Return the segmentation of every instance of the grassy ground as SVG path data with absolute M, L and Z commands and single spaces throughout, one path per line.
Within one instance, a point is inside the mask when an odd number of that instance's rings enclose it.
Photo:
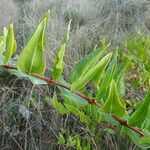
M 113 47 L 122 43 L 126 37 L 130 36 L 137 29 L 144 31 L 149 33 L 150 27 L 150 11 L 149 6 L 150 2 L 147 0 L 70 0 L 10 0 L 1 0 L 0 5 L 0 34 L 2 31 L 3 27 L 9 25 L 10 22 L 14 22 L 15 26 L 15 32 L 18 44 L 18 53 L 22 50 L 27 40 L 32 34 L 41 17 L 46 10 L 50 8 L 51 10 L 51 19 L 48 26 L 47 33 L 47 41 L 46 54 L 48 66 L 52 66 L 53 59 L 56 51 L 61 41 L 69 20 L 72 19 L 72 28 L 70 40 L 66 53 L 66 65 L 64 75 L 67 76 L 69 71 L 75 62 L 80 58 L 92 51 L 96 45 L 100 46 L 103 39 L 107 41 L 111 42 Z M 127 138 L 111 135 L 103 131 L 98 127 L 98 134 L 94 135 L 90 130 L 75 117 L 70 115 L 63 117 L 59 114 L 50 106 L 46 102 L 47 99 L 51 100 L 53 89 L 47 86 L 42 87 L 35 86 L 28 82 L 29 81 L 20 80 L 11 76 L 2 70 L 0 72 L 0 93 L 1 97 L 0 104 L 0 149 L 13 150 L 18 149 L 31 150 L 35 149 L 37 150 L 60 149 L 76 149 L 72 147 L 71 148 L 58 144 L 58 138 L 59 132 L 67 132 L 66 136 L 78 134 L 85 137 L 92 143 L 92 149 L 103 150 L 107 149 L 118 150 L 130 150 L 139 149 L 131 143 Z M 85 147 L 86 143 L 82 143 L 82 146 Z

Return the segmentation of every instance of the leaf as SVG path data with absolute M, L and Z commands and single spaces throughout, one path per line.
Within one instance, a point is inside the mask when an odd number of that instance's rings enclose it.
M 59 87 L 59 89 L 62 95 L 67 98 L 69 99 L 78 105 L 86 105 L 87 104 L 87 100 L 86 102 L 85 99 L 82 98 L 74 93 L 73 93 L 69 90 Z M 59 78 L 59 82 L 62 83 L 62 84 L 67 86 L 70 87 L 70 84 L 66 82 L 63 78 Z
M 93 105 L 85 105 L 84 108 L 85 113 L 86 111 L 86 115 L 87 115 L 92 119 L 97 121 L 95 122 L 101 122 L 102 118 L 102 112 L 101 114 L 100 109 Z
M 4 36 L 0 36 L 0 64 L 3 64 L 3 60 L 4 58 L 3 54 L 5 50 L 5 37 Z
M 64 61 L 63 60 L 65 52 L 66 46 L 69 40 L 69 35 L 71 23 L 71 19 L 68 26 L 67 32 L 64 37 L 64 38 L 60 47 L 58 50 L 58 52 L 55 58 L 55 60 L 53 68 L 53 72 L 52 76 L 53 74 L 53 79 L 56 79 L 54 80 L 58 79 L 58 78 L 62 73 L 64 66 Z
M 106 121 L 112 124 L 113 125 L 118 126 L 119 124 L 119 122 L 114 119 L 110 114 L 102 112 L 100 112 L 103 116 L 102 120 L 103 119 L 102 121 Z
M 128 135 L 133 142 L 134 143 L 139 147 L 143 149 L 146 149 L 150 147 L 150 137 L 142 137 L 137 133 L 130 129 L 124 126 L 122 126 L 121 131 L 121 135 Z
M 95 75 L 98 71 L 101 71 L 102 72 L 106 67 L 109 62 L 112 55 L 112 53 L 107 54 L 105 57 L 104 57 L 101 59 L 99 63 L 97 63 L 97 65 L 92 68 L 87 72 L 86 73 L 83 77 L 76 81 L 71 85 L 71 90 L 74 91 L 78 90 L 85 86 Z
M 146 96 L 145 97 L 143 101 L 138 107 L 135 112 L 131 115 L 128 122 L 130 122 L 128 123 L 134 126 L 141 127 L 142 124 L 145 120 L 149 111 L 150 103 L 150 89 L 149 89 Z
M 120 68 L 116 71 L 115 76 L 115 80 L 116 82 L 119 95 L 119 96 L 123 97 L 125 95 L 125 91 L 124 78 L 124 74 L 130 63 L 131 63 L 131 59 L 129 59 L 131 58 L 127 59 L 125 63 L 119 67 Z
M 58 140 L 58 144 L 65 144 L 65 140 L 64 136 L 60 133 L 59 132 Z
M 116 115 L 122 117 L 126 114 L 126 109 L 125 107 L 121 101 L 118 95 L 117 88 L 114 80 L 113 79 L 110 85 L 109 95 L 107 99 L 105 104 L 104 105 L 103 109 L 107 112 L 111 114 Z
M 84 123 L 89 124 L 90 122 L 90 117 L 89 116 L 84 114 L 84 112 L 81 112 L 78 107 L 75 107 L 69 104 L 66 103 L 64 104 L 67 110 L 71 113 L 80 118 L 80 121 Z
M 106 92 L 110 90 L 109 89 L 110 83 L 114 76 L 116 67 L 117 65 L 117 52 L 113 53 L 113 56 L 111 60 L 105 73 L 104 74 L 104 80 L 101 85 L 96 95 L 96 99 L 100 99 L 105 97 L 103 96 L 106 96 L 109 92 L 108 93 Z
M 4 53 L 5 51 L 3 63 L 6 64 L 8 63 L 11 58 L 11 56 L 15 53 L 16 49 L 16 43 L 14 35 L 13 23 L 12 25 L 11 23 L 8 29 L 8 32 L 6 28 L 4 28 L 4 35 L 6 39 L 5 48 L 5 50 Z
M 50 11 L 47 11 L 47 12 L 42 20 L 36 29 L 33 35 L 21 53 L 18 59 L 17 65 L 18 69 L 22 71 L 22 72 L 31 73 L 44 74 L 45 68 L 46 70 L 46 65 L 44 55 L 44 46 L 45 38 L 44 36 L 46 27 L 50 13 Z
M 142 147 L 146 149 L 150 148 L 150 137 L 142 137 L 139 141 L 139 143 Z
M 11 74 L 16 76 L 21 79 L 24 78 L 26 78 L 30 80 L 33 84 L 38 84 L 36 85 L 43 84 L 47 84 L 47 82 L 40 79 L 36 77 L 29 75 L 18 70 L 12 69 L 7 69 L 7 71 Z
M 150 108 L 149 106 L 149 110 L 146 118 L 145 119 L 144 123 L 142 124 L 142 128 L 148 130 L 149 134 L 150 132 Z
M 141 138 L 139 134 L 128 128 L 124 126 L 122 126 L 121 131 L 121 135 L 128 135 L 133 142 L 140 147 L 139 142 L 140 138 Z
M 70 77 L 71 82 L 73 83 L 82 78 L 86 73 L 93 65 L 93 63 L 97 63 L 98 61 L 102 56 L 106 50 L 108 46 L 104 46 L 104 47 L 96 49 L 95 51 L 84 57 L 76 64 L 71 72 Z
M 51 101 L 52 106 L 61 114 L 63 115 L 64 114 L 68 114 L 68 110 L 59 102 L 58 102 L 56 93 L 55 92 Z

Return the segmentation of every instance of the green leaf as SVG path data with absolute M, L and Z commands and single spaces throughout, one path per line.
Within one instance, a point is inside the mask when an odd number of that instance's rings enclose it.
M 94 63 L 96 64 L 100 58 L 101 58 L 108 47 L 109 46 L 104 46 L 104 47 L 96 49 L 95 51 L 84 57 L 74 66 L 72 72 L 71 70 L 70 79 L 72 83 L 73 83 L 82 78 L 89 70 L 93 65 Z
M 86 105 L 87 103 L 87 101 L 74 93 L 73 93 L 69 90 L 59 87 L 59 89 L 62 95 L 67 98 L 69 99 L 78 105 Z M 70 87 L 70 84 L 66 82 L 63 78 L 59 78 L 59 82 L 62 83 L 62 84 L 67 86 Z
M 139 141 L 141 137 L 139 134 L 128 128 L 124 126 L 122 126 L 121 131 L 121 135 L 128 135 L 133 142 L 137 145 L 140 146 L 139 143 Z
M 54 80 L 58 79 L 59 76 L 61 76 L 64 66 L 64 61 L 63 60 L 65 52 L 66 46 L 69 40 L 69 36 L 71 23 L 71 20 L 70 20 L 67 31 L 65 35 L 61 45 L 59 49 L 58 48 L 58 52 L 55 58 L 55 60 L 53 68 L 53 72 L 52 76 L 53 74 L 53 79 L 56 79 Z
M 65 144 L 65 140 L 64 136 L 60 133 L 59 132 L 58 140 L 58 144 Z
M 110 85 L 110 87 L 108 99 L 107 99 L 105 104 L 104 105 L 103 109 L 109 113 L 115 115 L 122 117 L 126 114 L 126 109 L 123 103 L 124 102 L 121 102 L 120 98 L 119 98 L 116 85 L 114 80 L 113 79 Z
M 121 134 L 124 135 L 128 135 L 133 142 L 134 143 L 139 147 L 143 149 L 146 149 L 150 147 L 150 137 L 142 137 L 137 133 L 130 129 L 126 127 L 122 126 L 121 130 Z
M 146 118 L 145 119 L 144 123 L 142 124 L 142 128 L 148 130 L 149 133 L 150 131 L 150 108 L 149 106 L 149 110 Z
M 59 102 L 58 102 L 56 93 L 55 92 L 51 101 L 52 106 L 61 114 L 63 115 L 64 114 L 68 114 L 68 110 Z
M 4 36 L 0 36 L 0 64 L 3 64 L 3 60 L 4 58 L 3 54 L 5 50 L 5 37 Z
M 66 103 L 64 104 L 67 110 L 71 113 L 80 118 L 80 121 L 84 123 L 89 124 L 90 122 L 90 117 L 84 114 L 84 112 L 81 112 L 78 107 L 76 107 L 72 105 Z
M 38 78 L 27 74 L 15 69 L 7 69 L 7 71 L 11 74 L 16 76 L 21 79 L 24 78 L 26 78 L 30 80 L 33 84 L 38 84 L 36 85 L 43 84 L 47 84 L 47 82 L 42 80 Z
M 110 114 L 102 112 L 100 112 L 103 116 L 102 120 L 103 119 L 102 121 L 106 121 L 112 124 L 113 125 L 118 126 L 119 124 L 119 122 L 114 119 Z
M 125 94 L 125 90 L 124 79 L 124 75 L 126 70 L 129 66 L 130 62 L 131 64 L 131 59 L 129 59 L 131 58 L 127 59 L 125 63 L 123 63 L 123 66 L 122 64 L 116 72 L 115 75 L 115 80 L 116 82 L 119 95 L 119 96 L 123 97 Z
M 117 50 L 114 54 L 113 52 L 113 56 L 111 60 L 105 73 L 104 74 L 104 79 L 96 95 L 96 99 L 100 99 L 104 98 L 104 95 L 106 98 L 109 92 L 106 91 L 109 91 L 110 82 L 111 82 L 114 76 L 116 67 L 117 65 L 117 53 L 118 55 Z
M 98 71 L 103 72 L 103 71 L 106 67 L 109 62 L 112 55 L 112 53 L 107 54 L 105 57 L 104 57 L 101 59 L 99 63 L 97 63 L 97 65 L 92 68 L 87 72 L 86 73 L 83 77 L 76 81 L 71 85 L 71 90 L 74 91 L 78 90 L 85 86 L 96 74 Z
M 150 89 L 149 89 L 146 96 L 145 97 L 143 101 L 138 107 L 134 113 L 133 113 L 129 119 L 129 124 L 133 125 L 134 126 L 141 127 L 142 124 L 145 120 L 149 111 L 150 103 Z
M 9 25 L 8 32 L 6 28 L 4 28 L 4 35 L 6 39 L 5 47 L 5 51 L 3 63 L 6 64 L 8 63 L 11 58 L 11 56 L 15 53 L 16 49 L 16 43 L 15 39 L 14 34 L 13 24 L 10 24 L 10 27 Z
M 22 71 L 22 72 L 31 73 L 44 74 L 45 68 L 46 70 L 46 65 L 44 56 L 44 52 L 45 32 L 46 27 L 50 13 L 50 11 L 48 11 L 45 15 L 44 17 L 36 29 L 36 30 L 31 38 L 21 53 L 18 59 L 17 65 L 18 69 Z
M 102 112 L 101 114 L 100 109 L 93 105 L 85 105 L 84 108 L 85 113 L 86 111 L 86 115 L 87 115 L 92 119 L 97 121 L 95 122 L 101 122 L 102 118 Z
M 150 148 L 150 137 L 142 137 L 139 141 L 139 143 L 142 147 L 146 149 Z

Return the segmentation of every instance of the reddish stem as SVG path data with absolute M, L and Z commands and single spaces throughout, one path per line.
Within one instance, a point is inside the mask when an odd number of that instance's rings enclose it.
M 140 135 L 142 138 L 144 135 L 144 133 L 141 129 L 133 127 L 127 123 L 127 121 L 122 119 L 117 116 L 111 115 L 111 116 L 116 120 L 122 125 L 134 131 Z M 60 83 L 59 83 L 56 81 L 44 76 L 42 76 L 35 74 L 31 74 L 31 75 L 40 79 L 47 82 L 47 83 L 51 85 L 52 84 L 63 88 L 71 91 L 71 88 Z M 88 103 L 96 106 L 98 107 L 102 106 L 95 100 L 97 99 L 91 98 L 90 98 L 86 96 L 82 93 L 78 91 L 76 91 L 75 94 L 81 97 L 87 101 Z M 5 68 L 8 69 L 16 69 L 17 71 L 17 68 L 12 66 L 6 65 L 0 65 L 0 66 Z M 107 113 L 106 111 L 105 113 Z

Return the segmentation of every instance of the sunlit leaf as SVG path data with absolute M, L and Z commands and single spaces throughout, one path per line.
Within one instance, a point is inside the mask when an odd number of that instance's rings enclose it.
M 66 46 L 69 40 L 69 35 L 71 23 L 71 22 L 70 20 L 68 27 L 68 29 L 65 35 L 61 45 L 59 49 L 58 50 L 57 55 L 56 55 L 54 64 L 53 69 L 53 79 L 57 79 L 60 75 L 61 76 L 64 66 L 64 61 L 63 60 L 65 52 Z
M 110 53 L 108 54 L 100 60 L 97 64 L 98 65 L 96 65 L 88 71 L 86 73 L 83 77 L 76 81 L 71 85 L 71 90 L 74 91 L 78 90 L 85 86 L 95 75 L 98 71 L 103 72 L 104 68 L 105 69 L 109 62 L 112 55 L 112 53 Z
M 95 50 L 91 53 L 88 55 L 84 57 L 74 66 L 72 71 L 70 75 L 70 79 L 72 83 L 75 82 L 83 77 L 86 73 L 93 65 L 94 64 L 96 64 L 101 57 L 102 57 L 109 45 L 102 47 Z
M 104 105 L 103 109 L 107 112 L 111 114 L 116 115 L 122 117 L 126 114 L 126 109 L 123 103 L 124 102 L 121 102 L 120 98 L 119 98 L 116 85 L 114 80 L 113 79 L 110 85 L 110 87 L 108 99 L 107 99 L 105 104 Z
M 22 71 L 22 72 L 31 73 L 43 74 L 46 68 L 46 65 L 44 55 L 44 51 L 45 31 L 48 20 L 50 13 L 50 11 L 48 11 L 45 15 L 44 17 L 36 29 L 36 30 L 31 38 L 21 53 L 18 59 L 17 65 L 18 69 Z
M 16 49 L 16 43 L 14 35 L 13 23 L 12 25 L 11 23 L 8 29 L 8 32 L 6 28 L 4 30 L 4 35 L 6 39 L 5 48 L 4 58 L 3 63 L 6 64 L 8 63 L 11 58 L 11 56 L 15 53 Z
M 105 97 L 103 96 L 107 97 L 107 95 L 109 92 L 110 83 L 114 76 L 116 67 L 117 65 L 117 52 L 115 52 L 115 54 L 114 52 L 111 60 L 109 64 L 107 69 L 106 70 L 106 71 L 103 76 L 104 76 L 104 79 L 100 86 L 100 87 L 96 95 L 96 99 L 100 99 Z
M 124 65 L 121 65 L 118 69 L 115 74 L 115 80 L 116 82 L 119 95 L 122 97 L 125 95 L 125 90 L 124 79 L 124 75 L 126 70 L 131 62 L 131 59 L 127 59 L 125 63 L 122 64 Z

